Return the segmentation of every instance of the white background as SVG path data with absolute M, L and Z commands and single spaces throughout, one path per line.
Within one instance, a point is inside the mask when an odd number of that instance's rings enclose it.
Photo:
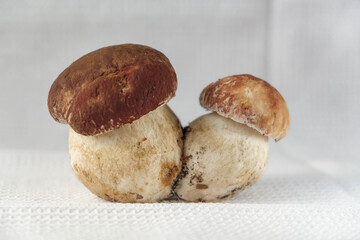
M 279 143 L 272 147 L 272 151 L 283 149 L 300 155 L 305 151 L 327 157 L 342 158 L 350 156 L 359 159 L 358 155 L 360 128 L 360 1 L 355 0 L 305 1 L 300 0 L 288 1 L 276 0 L 268 1 L 97 1 L 19 1 L 1 0 L 0 5 L 0 69 L 1 75 L 0 114 L 0 148 L 16 148 L 61 150 L 66 151 L 68 128 L 52 120 L 47 109 L 47 96 L 49 88 L 60 72 L 75 60 L 88 52 L 105 46 L 130 42 L 152 46 L 167 55 L 176 70 L 178 78 L 178 90 L 176 96 L 169 104 L 185 125 L 205 112 L 199 105 L 198 97 L 202 89 L 211 82 L 232 74 L 249 73 L 267 80 L 279 90 L 286 100 L 290 111 L 291 123 L 289 135 Z
M 185 237 L 201 238 L 222 237 L 237 238 L 240 231 L 248 239 L 278 239 L 282 234 L 293 239 L 352 239 L 360 234 L 360 188 L 360 139 L 360 0 L 313 0 L 181 1 L 68 1 L 22 1 L 0 0 L 0 239 L 11 239 L 25 239 L 21 232 L 27 230 L 29 239 L 58 236 L 60 240 L 74 235 L 94 239 L 114 233 L 135 238 L 150 232 L 158 236 L 179 232 L 174 216 L 183 222 Z M 59 124 L 51 118 L 47 108 L 47 95 L 52 83 L 61 72 L 76 59 L 89 52 L 101 47 L 123 43 L 137 43 L 151 46 L 163 52 L 170 60 L 176 71 L 178 79 L 178 91 L 169 104 L 178 116 L 184 126 L 205 112 L 198 103 L 199 94 L 206 85 L 228 75 L 249 73 L 266 80 L 278 89 L 287 102 L 290 111 L 291 125 L 287 137 L 277 143 L 271 143 L 269 166 L 263 178 L 253 187 L 222 205 L 145 205 L 110 205 L 90 194 L 76 179 L 71 171 L 67 154 L 68 126 Z M 99 235 L 92 234 L 101 228 Z M 216 233 L 216 226 L 222 226 Z M 140 232 L 137 223 L 142 227 Z

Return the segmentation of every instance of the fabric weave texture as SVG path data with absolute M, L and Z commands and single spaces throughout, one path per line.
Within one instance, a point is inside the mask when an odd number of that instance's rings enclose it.
M 0 239 L 145 239 L 280 239 L 360 239 L 360 164 L 353 161 L 343 162 L 341 166 L 335 162 L 294 160 L 290 157 L 271 155 L 265 175 L 258 183 L 225 202 L 211 203 L 166 202 L 151 204 L 122 204 L 108 202 L 97 197 L 88 191 L 76 178 L 71 169 L 67 153 L 57 152 L 43 152 L 2 150 L 0 154 Z

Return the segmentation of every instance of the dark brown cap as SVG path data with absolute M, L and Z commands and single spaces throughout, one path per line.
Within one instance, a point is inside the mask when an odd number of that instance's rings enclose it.
M 52 85 L 48 97 L 48 104 L 49 112 L 56 121 L 69 124 L 73 130 L 82 135 L 97 135 L 118 128 L 123 124 L 130 123 L 167 102 L 174 96 L 177 88 L 177 80 L 175 72 L 167 57 L 160 52 L 147 46 L 132 44 L 124 44 L 102 48 L 87 54 L 74 62 L 59 75 Z
M 200 104 L 205 108 L 216 112 L 220 115 L 226 117 L 255 129 L 264 135 L 269 136 L 277 140 L 283 139 L 288 131 L 290 122 L 288 109 L 285 101 L 277 90 L 265 81 L 247 74 L 226 77 L 218 81 L 207 86 L 202 92 L 200 98 Z

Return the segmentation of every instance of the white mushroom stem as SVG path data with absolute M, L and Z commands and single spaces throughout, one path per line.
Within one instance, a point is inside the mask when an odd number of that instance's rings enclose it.
M 69 149 L 72 167 L 76 175 L 83 184 L 91 191 L 95 194 L 105 199 L 120 202 L 155 202 L 163 199 L 169 196 L 172 190 L 172 185 L 181 169 L 181 164 L 180 159 L 182 152 L 182 130 L 178 119 L 168 106 L 164 105 L 149 113 L 130 124 L 127 124 L 117 129 L 107 133 L 95 136 L 83 136 L 70 129 L 69 142 Z
M 176 192 L 180 198 L 189 201 L 197 201 L 214 202 L 226 199 L 252 185 L 260 178 L 263 173 L 267 163 L 269 147 L 268 141 L 268 137 L 262 135 L 255 130 L 243 124 L 238 123 L 230 119 L 221 116 L 214 112 L 203 116 L 190 123 L 188 131 L 186 132 L 184 145 L 185 175 L 179 182 Z

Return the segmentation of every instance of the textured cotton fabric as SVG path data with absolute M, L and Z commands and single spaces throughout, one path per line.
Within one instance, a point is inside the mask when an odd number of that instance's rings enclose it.
M 199 203 L 167 202 L 152 204 L 122 204 L 108 202 L 97 197 L 88 191 L 76 178 L 71 169 L 67 153 L 51 152 L 11 151 L 0 151 L 0 239 L 146 239 L 296 239 L 357 239 L 360 235 L 360 163 L 347 161 L 342 164 L 313 160 L 312 163 L 301 159 L 271 155 L 264 177 L 255 185 L 227 201 L 219 203 Z

